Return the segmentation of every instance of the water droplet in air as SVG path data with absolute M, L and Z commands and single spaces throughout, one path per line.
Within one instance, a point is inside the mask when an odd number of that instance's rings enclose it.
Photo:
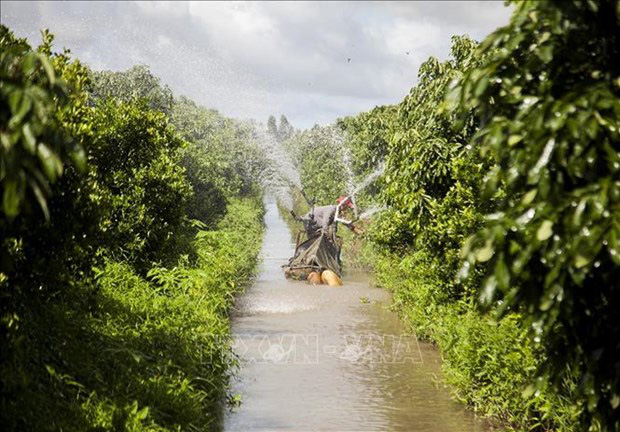
M 469 274 L 470 264 L 468 261 L 465 261 L 462 266 L 460 270 L 458 275 L 460 279 L 464 279 L 467 278 L 468 274 Z

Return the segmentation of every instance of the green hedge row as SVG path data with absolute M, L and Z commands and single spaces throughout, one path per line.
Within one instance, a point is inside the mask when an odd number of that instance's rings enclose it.
M 0 25 L 0 343 L 0 422 L 5 430 L 204 430 L 216 427 L 225 402 L 227 380 L 235 360 L 229 351 L 227 310 L 236 292 L 249 280 L 256 263 L 262 232 L 262 206 L 259 179 L 264 160 L 250 124 L 236 122 L 183 98 L 177 99 L 143 66 L 124 72 L 93 72 L 66 53 L 52 53 L 52 35 L 43 31 L 43 44 L 34 49 Z
M 262 204 L 258 198 L 247 198 L 230 203 L 227 214 L 215 230 L 199 231 L 194 242 L 198 257 L 193 264 L 183 257 L 173 268 L 153 267 L 147 277 L 141 276 L 126 262 L 107 260 L 97 269 L 94 284 L 68 287 L 54 300 L 32 308 L 22 318 L 22 349 L 10 365 L 4 365 L 2 373 L 13 377 L 4 384 L 13 384 L 13 398 L 3 401 L 2 411 L 3 423 L 11 430 L 202 430 L 216 428 L 225 398 L 227 385 L 234 359 L 230 350 L 227 312 L 235 294 L 244 287 L 255 269 L 262 236 Z

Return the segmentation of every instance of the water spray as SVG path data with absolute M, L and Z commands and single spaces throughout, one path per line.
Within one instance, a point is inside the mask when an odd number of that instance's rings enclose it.
M 378 212 L 383 211 L 386 207 L 375 207 L 366 211 L 360 215 L 355 199 L 356 195 L 371 184 L 374 181 L 384 172 L 384 166 L 380 165 L 374 172 L 370 174 L 346 197 L 337 205 L 334 221 L 347 225 L 351 225 L 355 222 Z M 354 216 L 353 220 L 348 220 L 340 217 L 340 210 L 343 205 L 348 203 L 350 202 L 353 208 Z

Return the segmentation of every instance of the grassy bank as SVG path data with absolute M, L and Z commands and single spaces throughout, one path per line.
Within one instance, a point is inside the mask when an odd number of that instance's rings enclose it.
M 201 430 L 212 428 L 218 421 L 219 406 L 225 396 L 232 359 L 228 346 L 229 328 L 227 312 L 234 295 L 247 283 L 254 271 L 261 241 L 263 208 L 258 197 L 231 201 L 226 215 L 214 230 L 198 232 L 194 241 L 197 257 L 191 260 L 182 256 L 173 268 L 153 267 L 144 278 L 124 262 L 107 260 L 91 284 L 69 287 L 46 304 L 30 305 L 29 314 L 22 317 L 24 338 L 12 363 L 3 366 L 2 374 L 11 376 L 13 397 L 2 407 L 2 418 L 11 430 Z
M 441 300 L 441 287 L 446 281 L 439 264 L 430 259 L 421 252 L 399 255 L 383 252 L 370 243 L 364 243 L 360 256 L 363 262 L 373 268 L 375 283 L 393 293 L 393 305 L 405 323 L 418 337 L 436 344 L 442 355 L 444 376 L 455 397 L 470 406 L 477 413 L 488 418 L 502 430 L 545 430 L 570 431 L 575 430 L 580 408 L 575 406 L 570 396 L 577 380 L 566 379 L 561 395 L 555 388 L 544 385 L 535 391 L 530 387 L 543 354 L 540 346 L 533 342 L 519 314 L 511 314 L 497 321 L 493 316 L 480 312 L 473 301 L 450 302 Z
M 446 300 L 443 294 L 444 286 L 452 281 L 447 279 L 441 263 L 431 258 L 422 251 L 392 253 L 364 238 L 348 236 L 344 244 L 343 259 L 347 268 L 364 268 L 372 272 L 374 284 L 391 292 L 393 297 L 392 305 L 410 331 L 421 339 L 434 343 L 442 355 L 442 368 L 445 380 L 455 398 L 468 405 L 475 413 L 488 418 L 498 429 L 523 431 L 536 430 L 572 431 L 576 427 L 579 410 L 573 405 L 569 396 L 575 385 L 575 380 L 568 380 L 561 395 L 554 389 L 546 386 L 536 391 L 530 389 L 543 353 L 539 345 L 534 344 L 519 314 L 511 314 L 499 320 L 477 308 L 474 298 L 455 302 Z

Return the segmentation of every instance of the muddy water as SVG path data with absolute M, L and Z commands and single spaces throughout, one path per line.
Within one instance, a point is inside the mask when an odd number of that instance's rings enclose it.
M 433 347 L 406 334 L 395 314 L 387 309 L 391 298 L 385 291 L 371 287 L 366 274 L 346 274 L 344 287 L 310 286 L 305 283 L 286 280 L 280 267 L 293 252 L 294 246 L 289 228 L 279 214 L 275 203 L 267 202 L 266 231 L 262 253 L 263 257 L 262 270 L 256 283 L 238 302 L 232 326 L 235 339 L 235 349 L 241 360 L 240 375 L 233 384 L 234 391 L 242 396 L 242 404 L 225 418 L 224 430 L 239 431 L 259 430 L 408 431 L 490 431 L 487 425 L 450 398 L 448 391 L 441 385 L 440 360 Z

